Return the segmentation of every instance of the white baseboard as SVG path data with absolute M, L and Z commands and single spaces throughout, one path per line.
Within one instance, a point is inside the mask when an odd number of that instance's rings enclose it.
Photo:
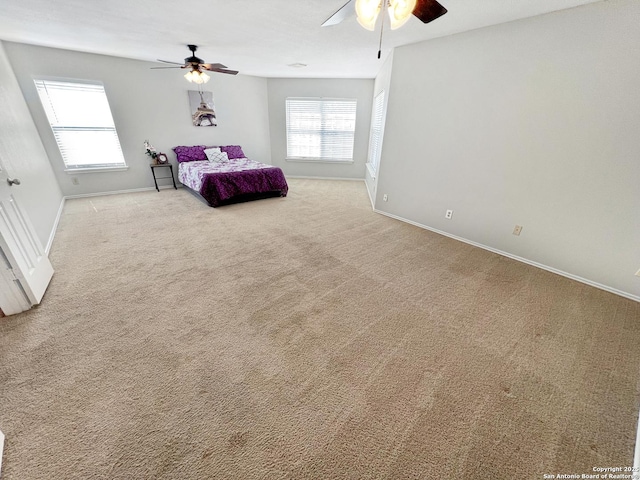
M 365 178 L 365 183 L 367 191 L 370 201 L 372 208 L 375 212 L 375 205 L 373 197 L 370 190 L 369 191 L 369 186 L 368 181 L 367 183 Z
M 46 255 L 48 256 L 50 252 L 57 230 L 60 219 L 62 214 L 66 199 L 66 197 L 62 197 L 58 211 L 47 243 L 45 250 Z
M 5 437 L 1 430 L 0 432 L 0 476 L 1 478 L 2 462 L 3 455 L 4 443 Z
M 291 175 L 285 174 L 286 178 L 301 179 L 327 180 L 332 180 L 355 181 L 366 181 L 362 178 L 337 177 L 330 177 L 308 176 L 301 176 Z
M 378 210 L 374 208 L 374 212 L 396 219 L 433 232 L 483 249 L 515 260 L 565 277 L 594 287 L 638 302 L 640 302 L 640 297 L 590 280 L 522 257 L 487 246 L 425 225 L 382 211 Z
M 126 190 L 112 191 L 92 193 L 72 195 L 65 196 L 65 199 L 70 199 L 91 197 L 100 196 L 113 195 L 117 194 L 132 193 L 157 190 L 155 187 L 143 187 L 145 188 L 130 189 Z M 159 187 L 159 189 L 167 189 L 169 188 L 174 189 L 173 185 L 164 185 Z M 183 187 L 180 185 L 176 184 L 179 189 Z

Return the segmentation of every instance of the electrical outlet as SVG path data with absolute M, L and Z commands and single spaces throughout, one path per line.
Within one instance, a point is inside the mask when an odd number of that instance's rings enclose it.
M 389 195 L 385 194 L 383 196 L 383 201 L 386 201 L 384 202 L 388 201 L 388 196 Z
M 519 225 L 516 225 L 513 231 L 513 235 L 519 236 L 521 232 L 523 227 Z
M 453 214 L 453 210 L 446 210 L 445 218 L 447 219 L 451 219 Z
M 73 185 L 79 185 L 79 179 L 76 177 L 72 177 L 72 179 L 71 180 Z

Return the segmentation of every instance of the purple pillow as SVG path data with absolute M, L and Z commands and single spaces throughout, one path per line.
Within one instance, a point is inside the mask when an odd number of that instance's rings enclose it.
M 229 159 L 244 158 L 245 158 L 245 155 L 242 150 L 241 146 L 237 145 L 230 145 L 228 146 L 221 146 L 220 148 L 222 152 L 226 152 L 228 156 Z
M 207 147 L 203 145 L 199 145 L 195 146 L 177 146 L 172 149 L 177 154 L 177 160 L 179 163 L 184 162 L 207 160 L 207 157 L 204 151 Z

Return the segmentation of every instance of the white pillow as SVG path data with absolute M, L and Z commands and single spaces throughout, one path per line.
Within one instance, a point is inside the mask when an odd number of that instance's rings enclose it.
M 214 160 L 213 160 L 213 156 L 221 153 L 221 149 L 218 147 L 210 147 L 212 148 L 205 149 L 204 152 L 207 157 L 208 161 L 216 161 Z
M 217 153 L 211 153 L 208 157 L 209 161 L 213 162 L 224 163 L 229 161 L 228 154 L 225 152 L 219 152 Z

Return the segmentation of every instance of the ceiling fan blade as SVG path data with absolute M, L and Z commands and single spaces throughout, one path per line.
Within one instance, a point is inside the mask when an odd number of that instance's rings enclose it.
M 323 27 L 335 25 L 340 23 L 347 18 L 355 13 L 355 0 L 350 0 L 338 10 L 325 21 L 322 25 Z
M 183 65 L 183 63 L 168 61 L 163 60 L 159 59 L 156 61 L 166 63 L 179 65 Z
M 172 66 L 170 67 L 150 67 L 150 69 L 171 69 L 182 68 L 184 67 L 178 66 Z
M 435 0 L 418 0 L 415 8 L 412 13 L 419 19 L 424 23 L 428 23 L 434 20 L 447 13 L 447 9 L 440 4 Z
M 200 64 L 201 68 L 203 68 L 207 70 L 211 70 L 217 68 L 228 68 L 224 65 L 219 63 L 216 63 L 212 64 Z
M 221 73 L 229 74 L 233 75 L 237 75 L 239 73 L 238 71 L 220 68 L 213 68 L 209 70 L 211 71 Z

